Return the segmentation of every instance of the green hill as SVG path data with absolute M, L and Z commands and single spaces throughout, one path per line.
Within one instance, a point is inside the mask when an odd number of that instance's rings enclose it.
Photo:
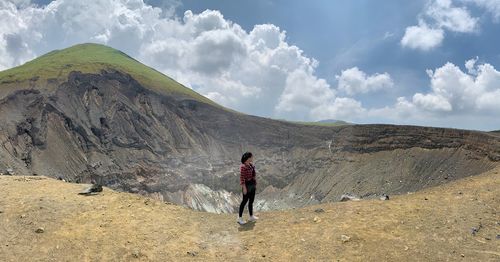
M 41 81 L 46 81 L 50 79 L 64 81 L 71 71 L 79 71 L 83 73 L 98 73 L 104 69 L 109 69 L 118 70 L 131 75 L 135 79 L 141 84 L 146 87 L 162 93 L 184 95 L 209 104 L 216 105 L 213 101 L 180 84 L 174 80 L 150 67 L 141 63 L 120 51 L 104 45 L 89 43 L 76 45 L 62 50 L 55 50 L 17 67 L 0 72 L 0 84 L 21 83 L 32 80 Z

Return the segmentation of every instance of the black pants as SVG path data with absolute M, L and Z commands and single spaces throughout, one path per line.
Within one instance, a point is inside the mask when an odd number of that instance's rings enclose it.
M 239 212 L 239 217 L 242 217 L 245 206 L 248 201 L 248 207 L 250 216 L 254 215 L 253 214 L 253 204 L 255 196 L 256 191 L 256 187 L 255 184 L 249 183 L 246 184 L 247 190 L 247 194 L 243 194 L 243 199 L 240 205 Z

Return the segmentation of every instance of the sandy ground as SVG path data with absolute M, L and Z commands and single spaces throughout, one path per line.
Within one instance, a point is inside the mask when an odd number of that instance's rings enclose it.
M 107 188 L 100 194 L 93 196 L 82 196 L 77 194 L 85 185 L 67 183 L 43 177 L 0 176 L 0 261 L 206 261 L 500 261 L 500 167 L 481 175 L 471 177 L 409 195 L 395 196 L 388 201 L 372 200 L 324 204 L 300 209 L 260 213 L 258 222 L 240 226 L 236 222 L 236 214 L 215 214 L 199 212 L 132 194 L 113 191 Z M 478 233 L 472 234 L 472 228 L 476 228 Z

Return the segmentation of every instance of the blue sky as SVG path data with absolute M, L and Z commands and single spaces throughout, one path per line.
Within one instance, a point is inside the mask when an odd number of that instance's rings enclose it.
M 70 0 L 42 1 L 17 0 L 9 1 L 1 0 L 0 10 L 19 18 L 1 22 L 5 24 L 25 23 L 20 29 L 25 35 L 0 26 L 6 59 L 0 62 L 0 68 L 11 67 L 56 48 L 63 48 L 79 42 L 99 42 L 121 49 L 143 62 L 173 77 L 182 83 L 224 105 L 246 113 L 268 117 L 310 121 L 325 119 L 340 119 L 361 123 L 384 123 L 426 125 L 487 130 L 500 129 L 500 119 L 496 118 L 500 111 L 500 33 L 500 0 L 464 0 L 372 1 L 366 0 L 310 1 L 260 0 L 250 1 L 228 0 L 223 1 L 127 0 L 101 0 L 85 4 Z M 93 17 L 103 5 L 113 9 L 109 18 Z M 93 25 L 87 32 L 76 31 L 89 23 Z M 37 35 L 39 39 L 29 39 L 28 34 Z M 9 10 L 9 3 L 15 5 L 17 10 Z M 41 18 L 33 19 L 34 11 Z

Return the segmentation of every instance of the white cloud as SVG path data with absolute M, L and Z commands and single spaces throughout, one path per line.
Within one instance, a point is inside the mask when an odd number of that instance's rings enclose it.
M 454 32 L 465 33 L 471 33 L 477 31 L 479 19 L 472 16 L 465 6 L 459 7 L 454 6 L 451 0 L 431 0 L 426 6 L 424 12 L 419 15 L 419 21 L 418 26 L 410 26 L 406 28 L 405 33 L 401 41 L 402 46 L 414 49 L 419 49 L 425 51 L 433 49 L 441 45 L 442 41 L 444 40 L 445 30 Z
M 377 108 L 365 108 L 358 100 L 345 100 L 341 111 L 335 109 L 333 102 L 329 108 L 318 106 L 314 112 L 321 118 L 332 118 L 332 116 L 342 116 L 355 122 L 372 123 L 385 123 L 410 124 L 481 129 L 485 130 L 498 129 L 500 122 L 497 117 L 500 113 L 500 72 L 488 63 L 478 63 L 478 57 L 466 61 L 466 73 L 450 62 L 434 70 L 427 70 L 430 80 L 429 92 L 418 92 L 408 98 L 400 96 L 393 105 Z
M 389 74 L 388 73 L 378 74 L 367 76 L 366 73 L 360 70 L 356 67 L 355 67 L 342 71 L 340 76 L 335 76 L 338 80 L 338 89 L 344 92 L 348 95 L 353 96 L 351 95 L 362 94 L 392 88 L 394 84 Z
M 346 97 L 337 97 L 332 103 L 326 104 L 322 104 L 316 107 L 311 110 L 311 119 L 315 120 L 332 119 L 340 119 L 348 121 L 353 121 L 357 119 L 366 119 L 366 115 L 367 109 L 363 108 L 362 103 L 354 99 Z
M 455 117 L 466 116 L 479 119 L 488 116 L 494 116 L 495 120 L 500 111 L 500 72 L 496 70 L 493 66 L 487 63 L 477 64 L 477 58 L 466 61 L 466 66 L 468 73 L 464 72 L 457 66 L 451 63 L 447 63 L 441 67 L 434 70 L 428 70 L 430 81 L 430 91 L 427 93 L 418 93 L 414 94 L 410 102 L 405 97 L 400 97 L 394 106 L 378 109 L 370 109 L 367 115 L 381 117 L 386 119 L 399 120 L 410 119 L 411 121 L 428 124 L 437 119 L 443 121 L 443 117 Z
M 19 7 L 25 7 L 31 4 L 31 0 L 7 0 L 7 2 L 10 2 Z
M 447 111 L 454 114 L 475 112 L 480 113 L 487 113 L 481 110 L 496 110 L 500 109 L 499 102 L 494 102 L 500 93 L 500 72 L 496 70 L 493 66 L 487 63 L 476 65 L 477 58 L 466 61 L 465 66 L 469 73 L 464 72 L 457 66 L 451 63 L 447 63 L 443 66 L 433 71 L 428 72 L 431 79 L 431 91 L 427 94 L 422 94 L 418 93 L 413 96 L 413 103 L 418 107 L 426 110 L 435 111 Z
M 479 19 L 471 16 L 471 15 L 466 7 L 457 7 L 453 6 L 451 0 L 436 0 L 429 4 L 425 13 L 430 19 L 437 27 L 446 29 L 454 32 L 469 33 L 475 31 L 477 28 Z
M 490 13 L 491 13 L 497 22 L 500 18 L 500 1 L 496 0 L 460 0 L 463 2 L 468 3 L 472 3 L 484 9 Z
M 288 75 L 285 88 L 279 99 L 276 110 L 280 116 L 297 116 L 302 120 L 310 119 L 310 112 L 314 111 L 314 109 L 333 102 L 335 98 L 335 92 L 324 79 L 319 79 L 307 72 L 301 70 L 297 70 Z
M 478 57 L 476 57 L 476 58 L 468 60 L 465 62 L 465 66 L 469 74 L 473 75 L 477 75 L 476 64 L 478 60 Z
M 431 111 L 449 111 L 453 110 L 451 105 L 447 99 L 439 95 L 429 94 L 424 94 L 418 93 L 413 96 L 413 103 L 418 107 Z
M 351 121 L 366 119 L 367 109 L 363 107 L 361 102 L 350 97 L 341 97 L 337 96 L 337 92 L 342 92 L 350 96 L 357 94 L 379 91 L 393 87 L 393 81 L 388 73 L 369 75 L 355 67 L 342 71 L 340 76 L 337 76 L 339 86 L 335 89 L 330 86 L 324 79 L 320 79 L 304 71 L 296 71 L 287 76 L 286 86 L 280 97 L 279 102 L 276 108 L 278 115 L 286 117 L 294 116 L 301 120 L 341 119 Z
M 425 22 L 421 21 L 418 26 L 413 26 L 407 27 L 404 35 L 401 41 L 402 47 L 408 47 L 414 49 L 419 49 L 425 51 L 432 49 L 440 45 L 444 38 L 444 31 L 439 28 L 429 28 Z

